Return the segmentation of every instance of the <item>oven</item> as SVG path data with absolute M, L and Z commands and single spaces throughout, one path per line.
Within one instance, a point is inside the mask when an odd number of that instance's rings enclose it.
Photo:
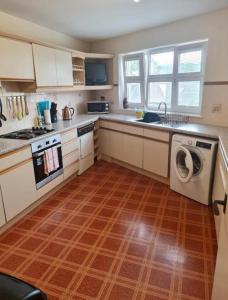
M 32 154 L 34 170 L 35 175 L 36 187 L 38 189 L 42 187 L 63 173 L 63 165 L 61 145 L 61 139 L 60 135 L 55 135 L 50 137 L 49 137 L 39 141 L 32 143 L 31 148 L 32 146 Z M 50 154 L 48 157 L 51 161 L 52 165 L 51 172 L 47 167 L 47 153 L 51 153 L 55 156 L 50 157 Z M 53 164 L 53 159 L 57 163 Z

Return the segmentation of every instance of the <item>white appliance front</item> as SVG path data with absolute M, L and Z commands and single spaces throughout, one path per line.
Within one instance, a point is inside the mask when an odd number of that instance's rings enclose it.
M 194 137 L 181 135 L 174 135 L 172 141 L 171 160 L 170 183 L 170 188 L 175 191 L 201 203 L 209 206 L 211 199 L 212 182 L 214 170 L 215 157 L 218 143 L 217 141 Z

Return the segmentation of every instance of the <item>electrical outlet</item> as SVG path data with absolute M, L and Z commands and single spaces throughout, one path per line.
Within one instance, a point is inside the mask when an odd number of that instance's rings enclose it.
M 219 113 L 222 109 L 222 104 L 214 104 L 212 107 L 212 113 Z

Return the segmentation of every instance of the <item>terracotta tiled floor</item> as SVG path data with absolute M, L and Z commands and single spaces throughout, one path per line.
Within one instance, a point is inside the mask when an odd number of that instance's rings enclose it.
M 34 284 L 42 289 L 49 295 L 49 299 L 72 299 L 76 300 L 89 299 L 136 300 L 159 300 L 166 299 L 179 300 L 210 299 L 215 259 L 216 247 L 214 224 L 210 209 L 173 192 L 165 185 L 116 165 L 103 162 L 99 162 L 82 176 L 72 180 L 43 204 L 3 235 L 0 240 L 0 271 L 9 273 Z

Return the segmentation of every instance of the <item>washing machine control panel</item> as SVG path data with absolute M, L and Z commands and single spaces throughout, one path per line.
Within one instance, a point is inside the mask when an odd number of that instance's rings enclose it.
M 212 144 L 200 141 L 197 141 L 196 144 L 197 147 L 206 149 L 210 150 L 212 148 Z

